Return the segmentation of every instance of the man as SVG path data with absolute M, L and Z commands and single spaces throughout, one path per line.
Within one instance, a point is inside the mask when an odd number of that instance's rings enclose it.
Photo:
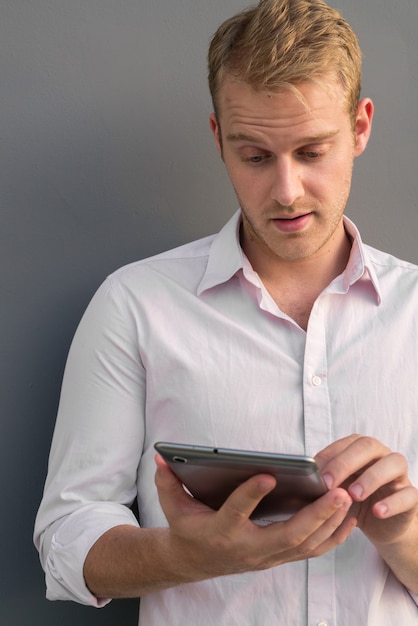
M 412 483 L 418 481 L 417 436 L 418 268 L 364 245 L 355 226 L 343 215 L 350 189 L 353 161 L 367 147 L 374 108 L 370 98 L 360 99 L 361 56 L 355 36 L 340 14 L 319 0 L 262 0 L 259 5 L 224 22 L 213 38 L 209 54 L 209 81 L 215 109 L 209 122 L 241 207 L 219 234 L 129 266 L 110 276 L 93 299 L 80 325 L 68 359 L 45 492 L 35 531 L 51 599 L 71 599 L 100 607 L 113 597 L 141 597 L 140 624 L 263 625 L 374 626 L 415 623 L 418 619 L 418 492 Z M 272 476 L 258 475 L 237 488 L 217 512 L 190 498 L 159 456 L 154 484 L 154 443 L 158 440 L 315 455 L 329 492 L 285 521 L 260 528 L 248 519 L 257 504 L 275 485 Z M 141 529 L 128 507 L 137 494 Z

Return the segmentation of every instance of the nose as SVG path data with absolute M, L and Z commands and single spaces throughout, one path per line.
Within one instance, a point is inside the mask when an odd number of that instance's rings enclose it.
M 300 165 L 287 158 L 277 160 L 274 180 L 272 184 L 271 195 L 272 199 L 276 200 L 281 206 L 292 206 L 295 201 L 301 198 L 304 194 L 304 188 L 302 182 Z

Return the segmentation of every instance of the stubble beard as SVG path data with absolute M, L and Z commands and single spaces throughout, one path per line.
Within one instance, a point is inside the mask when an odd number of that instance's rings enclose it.
M 310 232 L 303 231 L 283 234 L 278 231 L 271 230 L 272 234 L 271 239 L 264 235 L 261 229 L 255 225 L 244 205 L 240 202 L 242 221 L 240 233 L 241 244 L 245 252 L 246 247 L 257 246 L 265 255 L 273 260 L 279 260 L 285 262 L 297 262 L 319 253 L 331 240 L 340 225 L 347 201 L 345 196 L 330 214 L 330 220 L 328 224 L 324 221 L 316 207 L 283 207 L 277 204 L 265 215 L 290 215 L 298 213 L 312 213 L 315 222 L 310 228 Z M 247 240 L 249 246 L 245 245 Z

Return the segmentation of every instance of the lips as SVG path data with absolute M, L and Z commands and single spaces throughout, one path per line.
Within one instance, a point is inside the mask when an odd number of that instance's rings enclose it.
M 289 233 L 293 232 L 297 232 L 303 229 L 308 225 L 312 218 L 313 213 L 306 213 L 300 215 L 289 217 L 285 217 L 277 218 L 272 220 L 278 230 Z

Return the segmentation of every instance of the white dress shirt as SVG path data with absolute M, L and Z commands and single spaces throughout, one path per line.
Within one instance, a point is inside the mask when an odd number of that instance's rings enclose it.
M 278 452 L 313 455 L 334 441 L 353 433 L 369 434 L 408 458 L 411 480 L 418 485 L 418 267 L 364 245 L 354 225 L 346 218 L 346 229 L 354 241 L 347 269 L 326 288 L 314 304 L 306 332 L 279 309 L 241 251 L 238 235 L 240 215 L 238 211 L 218 234 L 122 268 L 107 279 L 92 300 L 78 328 L 67 363 L 44 497 L 37 517 L 35 538 L 46 574 L 48 599 L 70 599 L 98 607 L 108 602 L 94 598 L 85 585 L 82 573 L 84 560 L 93 543 L 112 526 L 138 523 L 128 508 L 137 494 L 142 527 L 166 526 L 154 483 L 154 443 L 160 440 Z M 362 532 L 357 528 L 345 543 L 322 557 L 288 564 L 260 572 L 234 575 L 182 586 L 146 596 L 141 601 L 139 624 L 146 626 L 278 626 L 407 626 L 418 623 L 417 598 L 399 583 Z

